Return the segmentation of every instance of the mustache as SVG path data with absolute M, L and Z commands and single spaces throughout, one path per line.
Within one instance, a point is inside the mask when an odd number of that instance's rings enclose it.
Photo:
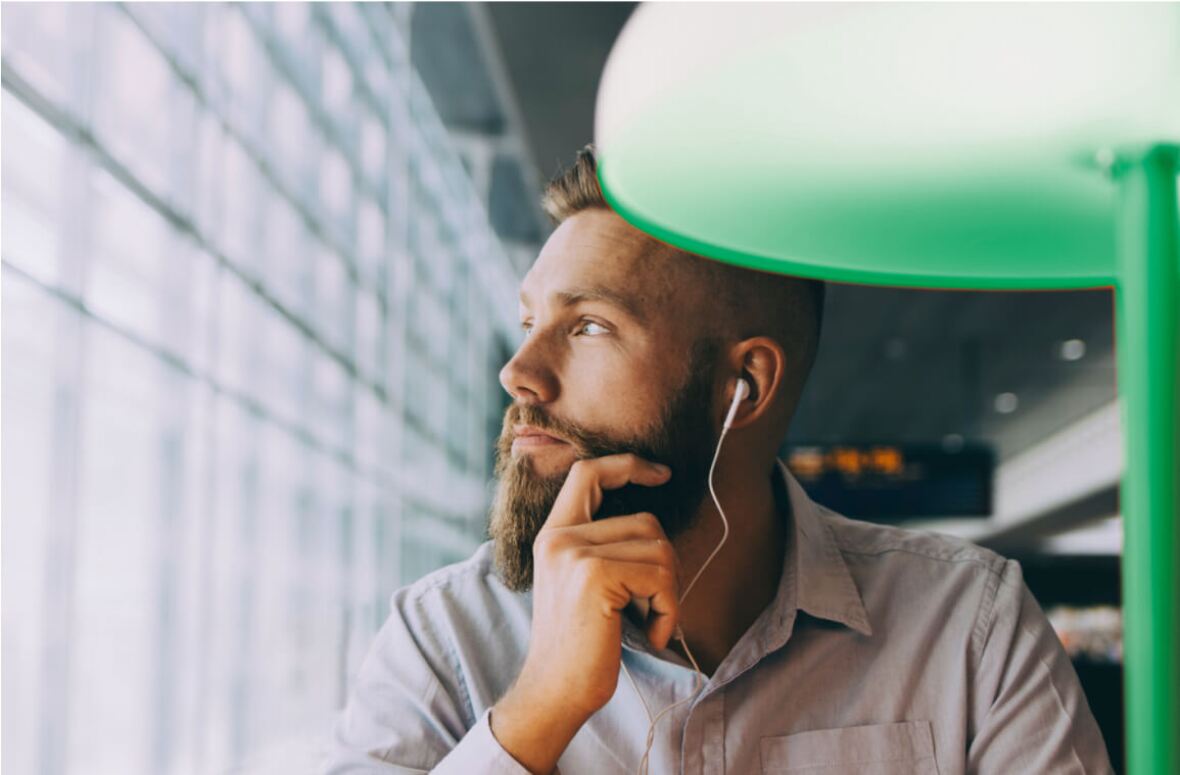
M 515 436 L 514 427 L 519 424 L 526 424 L 543 432 L 564 440 L 573 446 L 579 458 L 595 457 L 618 446 L 618 439 L 586 428 L 578 424 L 551 416 L 537 405 L 513 403 L 506 411 L 503 432 L 501 438 L 501 446 L 510 450 L 512 441 Z

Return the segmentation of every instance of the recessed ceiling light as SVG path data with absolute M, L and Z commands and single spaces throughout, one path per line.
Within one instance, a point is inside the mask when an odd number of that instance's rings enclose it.
M 994 407 L 996 411 L 1002 414 L 1008 414 L 1014 412 L 1018 406 L 1018 399 L 1015 393 L 1008 392 L 997 394 L 994 400 Z
M 1085 341 L 1078 339 L 1070 339 L 1060 343 L 1059 356 L 1062 360 L 1069 361 L 1075 361 L 1081 359 L 1085 354 L 1086 348 Z

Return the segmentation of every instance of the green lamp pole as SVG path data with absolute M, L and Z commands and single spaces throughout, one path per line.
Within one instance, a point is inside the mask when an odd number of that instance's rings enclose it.
M 1178 451 L 1177 395 L 1180 388 L 1176 370 L 1180 348 L 1180 242 L 1177 221 L 1177 181 L 1180 148 L 1161 144 L 1117 162 L 1112 171 L 1119 186 L 1118 276 L 1115 283 L 1118 377 L 1125 457 L 1121 498 L 1124 521 L 1123 579 L 1124 645 L 1128 765 L 1131 773 L 1179 773 L 1180 761 L 1176 742 L 1180 715 L 1180 535 L 1176 524 L 1180 508 L 1180 455 Z
M 600 82 L 595 120 L 600 182 L 611 206 L 632 224 L 666 242 L 710 258 L 756 269 L 834 281 L 938 289 L 1115 289 L 1118 386 L 1126 464 L 1120 493 L 1125 535 L 1122 560 L 1127 758 L 1131 775 L 1179 775 L 1180 771 L 1180 430 L 1177 413 L 1180 361 L 1180 247 L 1176 182 L 1180 171 L 1180 4 L 986 4 L 838 3 L 678 4 L 640 5 L 616 41 Z

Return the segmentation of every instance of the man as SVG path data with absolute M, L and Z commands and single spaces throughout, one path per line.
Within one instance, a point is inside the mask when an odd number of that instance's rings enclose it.
M 338 724 L 329 772 L 546 773 L 630 773 L 647 764 L 656 773 L 1110 773 L 1103 741 L 1066 655 L 1024 584 L 1018 564 L 961 541 L 848 520 L 811 501 L 775 454 L 785 435 L 818 348 L 823 284 L 736 268 L 682 253 L 637 231 L 609 209 L 599 189 L 590 148 L 546 190 L 544 204 L 558 226 L 521 285 L 521 320 L 527 337 L 499 377 L 513 398 L 497 448 L 497 487 L 487 542 L 467 561 L 437 571 L 392 595 L 392 613 L 357 676 L 356 687 Z M 732 428 L 722 437 L 722 420 L 733 405 Z M 734 398 L 740 378 L 750 394 Z

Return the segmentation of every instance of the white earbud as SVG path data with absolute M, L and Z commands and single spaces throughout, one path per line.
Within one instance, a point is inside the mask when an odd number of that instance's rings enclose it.
M 738 378 L 734 397 L 723 425 L 723 429 L 729 429 L 736 415 L 737 410 L 741 401 L 745 399 L 749 394 L 749 386 L 745 379 Z

